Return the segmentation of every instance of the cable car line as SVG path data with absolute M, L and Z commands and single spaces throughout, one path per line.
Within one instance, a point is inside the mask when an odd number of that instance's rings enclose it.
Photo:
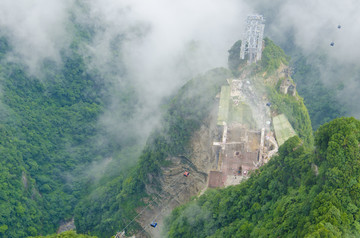
M 184 184 L 176 195 L 172 196 L 174 197 L 170 199 L 164 207 L 163 205 L 163 207 L 160 211 L 156 216 L 156 217 L 153 218 L 151 223 L 150 224 L 151 227 L 155 228 L 157 226 L 156 220 L 163 212 L 176 197 L 178 197 L 178 193 L 179 195 L 186 187 L 189 187 L 187 186 L 192 184 L 191 183 L 189 184 Z M 140 235 L 144 230 L 146 233 L 146 229 L 149 227 L 147 226 L 143 227 L 142 226 L 142 231 L 137 235 Z M 152 224 L 156 224 L 155 226 L 152 226 Z M 148 222 L 147 224 L 149 224 Z
M 140 213 L 138 213 L 124 228 L 120 231 L 123 232 L 124 232 L 127 227 L 135 221 L 135 219 L 141 215 L 152 203 L 156 203 L 156 202 L 152 196 L 151 199 L 151 200 L 148 205 L 143 208 Z M 160 195 L 165 191 L 171 186 L 180 180 L 184 176 L 186 177 L 188 176 L 185 176 L 185 173 L 188 173 L 189 176 L 189 174 L 188 170 L 186 170 L 183 175 L 178 178 L 171 183 L 166 186 L 166 187 L 162 189 L 162 193 L 160 193 Z M 117 235 L 119 232 L 118 231 L 115 237 L 117 237 Z M 160 198 L 162 197 L 160 196 L 159 196 Z M 184 186 L 187 184 L 183 185 Z

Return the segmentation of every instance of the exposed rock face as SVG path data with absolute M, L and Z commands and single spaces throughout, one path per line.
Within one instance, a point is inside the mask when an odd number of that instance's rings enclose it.
M 217 119 L 218 105 L 214 105 L 214 107 L 211 113 L 204 123 L 201 127 L 199 131 L 196 131 L 193 135 L 191 143 L 191 153 L 189 157 L 192 163 L 196 166 L 198 170 L 207 174 L 212 170 L 217 168 L 216 153 L 217 147 L 212 146 L 214 141 L 217 137 L 220 141 L 222 134 L 217 125 Z
M 252 79 L 250 70 L 245 70 L 237 80 L 232 79 L 228 81 L 230 88 L 229 94 L 232 108 L 231 118 L 225 119 L 223 125 L 219 124 L 218 112 L 221 112 L 219 103 L 214 103 L 213 109 L 198 131 L 193 131 L 187 153 L 167 158 L 170 165 L 162 168 L 162 177 L 156 177 L 149 175 L 150 184 L 146 186 L 146 191 L 151 197 L 143 202 L 149 206 L 138 209 L 138 216 L 137 220 L 143 228 L 135 237 L 162 237 L 161 231 L 164 227 L 164 219 L 176 206 L 186 203 L 194 196 L 200 195 L 207 187 L 210 171 L 216 175 L 220 172 L 225 175 L 216 176 L 214 186 L 209 187 L 217 187 L 217 177 L 221 179 L 220 187 L 238 184 L 248 177 L 248 172 L 257 168 L 268 161 L 271 156 L 277 152 L 277 144 L 270 127 L 271 119 L 271 111 L 267 105 L 267 98 L 265 92 L 257 87 L 259 83 Z M 153 222 L 158 222 L 155 229 L 149 225 Z M 191 172 L 189 176 L 184 176 L 185 171 Z
M 166 159 L 172 162 L 170 166 L 162 168 L 163 175 L 160 179 L 161 192 L 159 194 L 157 190 L 150 186 L 147 187 L 147 192 L 153 196 L 150 206 L 146 209 L 140 208 L 138 212 L 143 212 L 137 221 L 146 229 L 139 233 L 135 237 L 161 237 L 161 231 L 164 226 L 163 218 L 169 214 L 176 206 L 183 204 L 189 201 L 191 197 L 198 195 L 202 190 L 206 189 L 207 185 L 208 174 L 212 169 L 216 168 L 217 164 L 215 157 L 215 149 L 212 145 L 214 138 L 220 137 L 216 124 L 218 105 L 215 104 L 212 111 L 199 130 L 194 132 L 190 143 L 189 152 L 185 155 L 180 155 Z M 149 224 L 154 220 L 158 223 L 156 229 L 152 228 Z M 191 172 L 188 177 L 183 176 L 185 171 Z
M 60 224 L 60 226 L 57 231 L 57 234 L 59 234 L 59 233 L 71 230 L 75 230 L 76 228 L 74 223 L 74 219 L 73 217 L 70 221 L 64 222 Z
M 292 96 L 295 96 L 296 94 L 296 86 L 290 79 L 286 79 L 284 80 L 283 80 L 280 86 L 280 92 L 284 94 L 288 94 Z

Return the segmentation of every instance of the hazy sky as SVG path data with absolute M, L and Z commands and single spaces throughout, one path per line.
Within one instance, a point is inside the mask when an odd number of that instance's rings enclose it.
M 358 93 L 360 89 L 360 47 L 358 47 L 360 40 L 360 17 L 359 13 L 360 9 L 360 2 L 353 0 L 338 1 L 310 0 L 302 1 L 283 1 L 279 11 L 274 17 L 274 22 L 269 28 L 274 39 L 278 39 L 283 41 L 287 41 L 287 35 L 283 33 L 288 29 L 293 29 L 294 34 L 295 44 L 301 48 L 304 54 L 308 56 L 308 62 L 312 64 L 320 63 L 316 57 L 327 58 L 327 63 L 318 65 L 321 71 L 321 78 L 325 85 L 339 85 L 344 84 L 344 89 L 338 92 L 338 100 L 350 109 L 348 116 L 354 116 L 360 119 L 360 94 Z M 332 41 L 335 45 L 333 47 L 329 46 Z M 340 30 L 336 27 L 341 24 Z
M 10 38 L 15 51 L 18 55 L 16 57 L 24 61 L 30 68 L 32 72 L 36 71 L 41 60 L 48 57 L 59 61 L 59 51 L 62 47 L 66 46 L 69 41 L 66 29 L 66 23 L 68 20 L 68 3 L 71 1 L 39 0 L 33 1 L 21 0 L 17 1 L 7 0 L 0 0 L 0 32 L 6 35 Z
M 356 47 L 360 37 L 360 27 L 358 27 L 360 20 L 360 16 L 358 13 L 360 9 L 360 2 L 354 0 L 336 1 L 332 0 L 328 1 L 320 0 L 304 0 L 302 1 L 284 1 L 276 15 L 274 15 L 274 22 L 269 28 L 275 33 L 283 37 L 283 40 L 286 40 L 286 35 L 283 35 L 286 29 L 294 28 L 295 36 L 295 44 L 303 48 L 306 53 L 310 53 L 314 50 L 322 50 L 331 57 L 336 57 L 339 62 L 350 63 L 360 60 L 360 48 Z M 329 45 L 333 40 L 336 46 L 329 49 Z M 342 26 L 341 29 L 337 29 L 338 24 Z
M 186 79 L 205 70 L 218 66 L 227 66 L 227 51 L 235 41 L 241 38 L 243 31 L 246 14 L 258 13 L 263 14 L 267 20 L 265 33 L 280 45 L 287 41 L 289 29 L 294 32 L 296 45 L 302 49 L 304 54 L 310 55 L 315 51 L 328 57 L 332 63 L 326 67 L 358 62 L 360 58 L 360 49 L 357 45 L 360 37 L 360 3 L 355 0 L 336 1 L 332 0 L 296 0 L 292 1 L 278 0 L 271 1 L 257 0 L 228 0 L 224 1 L 192 0 L 173 1 L 159 0 L 148 1 L 138 0 L 93 0 L 81 1 L 82 9 L 71 0 L 36 0 L 32 1 L 22 0 L 1 0 L 0 5 L 0 32 L 11 39 L 16 54 L 12 56 L 12 60 L 20 59 L 28 65 L 31 73 L 37 74 L 41 61 L 47 57 L 59 61 L 59 50 L 69 45 L 71 28 L 70 15 L 74 12 L 78 20 L 95 28 L 95 38 L 87 47 L 87 53 L 93 56 L 92 64 L 106 70 L 114 50 L 110 47 L 113 42 L 122 37 L 121 51 L 122 59 L 138 91 L 145 106 L 139 108 L 139 121 L 148 116 L 155 110 L 161 99 L 183 84 Z M 359 83 L 357 77 L 351 77 L 352 89 L 357 88 Z M 328 47 L 331 41 L 335 42 L 335 47 Z M 337 29 L 337 24 L 341 24 L 341 30 Z M 347 79 L 337 79 L 329 78 L 330 81 Z
M 256 12 L 261 13 L 268 19 L 266 30 L 268 34 L 279 41 L 287 39 L 286 30 L 293 29 L 295 33 L 295 43 L 307 52 L 311 52 L 315 49 L 323 49 L 330 57 L 335 57 L 342 62 L 353 62 L 360 59 L 360 47 L 356 47 L 360 36 L 360 13 L 360 3 L 355 0 L 336 1 L 332 0 L 326 1 L 322 0 L 268 1 L 261 0 L 249 1 L 244 0 L 212 1 L 201 0 L 193 1 L 188 0 L 178 1 L 155 0 L 151 1 L 131 0 L 116 1 L 112 0 L 89 0 L 81 2 L 89 8 L 91 20 L 99 24 L 101 36 L 97 38 L 98 55 L 105 52 L 109 42 L 114 35 L 121 33 L 140 23 L 148 26 L 148 32 L 141 42 L 135 42 L 136 46 L 129 44 L 127 50 L 127 59 L 130 66 L 134 65 L 132 60 L 142 60 L 143 72 L 155 70 L 164 64 L 184 53 L 187 45 L 191 42 L 197 42 L 199 47 L 197 50 L 201 57 L 196 63 L 198 67 L 210 67 L 226 65 L 227 50 L 233 42 L 241 37 L 245 18 L 247 14 Z M 1 31 L 6 32 L 10 35 L 16 50 L 29 65 L 33 66 L 45 57 L 57 57 L 60 49 L 69 43 L 69 20 L 70 12 L 76 12 L 74 1 L 64 0 L 37 0 L 33 1 L 21 0 L 1 0 L 0 5 L 0 23 Z M 328 52 L 328 46 L 331 41 L 335 42 L 335 47 Z M 339 24 L 343 25 L 340 31 L 335 27 Z M 206 57 L 201 54 L 206 52 Z

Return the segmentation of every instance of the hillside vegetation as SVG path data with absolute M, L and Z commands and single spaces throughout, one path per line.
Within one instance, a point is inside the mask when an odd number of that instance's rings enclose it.
M 9 62 L 7 56 L 13 53 L 11 42 L 5 37 L 0 37 L 0 81 L 2 91 L 0 109 L 0 157 L 0 237 L 23 237 L 54 233 L 61 222 L 74 217 L 78 232 L 96 234 L 102 237 L 109 237 L 125 226 L 136 214 L 135 208 L 144 205 L 142 198 L 147 196 L 144 189 L 150 175 L 159 175 L 166 156 L 186 154 L 187 146 L 192 132 L 197 129 L 212 107 L 220 87 L 231 74 L 227 69 L 219 68 L 208 72 L 192 80 L 180 90 L 178 94 L 164 102 L 163 128 L 154 131 L 144 148 L 137 138 L 124 133 L 121 137 L 110 133 L 99 121 L 115 98 L 117 104 L 116 119 L 120 122 L 130 121 L 137 105 L 137 96 L 132 87 L 132 82 L 122 79 L 121 87 L 113 84 L 112 78 L 126 75 L 122 68 L 118 44 L 114 46 L 115 67 L 104 76 L 99 70 L 89 65 L 89 56 L 83 55 L 84 45 L 92 41 L 93 33 L 91 26 L 77 23 L 75 18 L 70 28 L 74 37 L 70 47 L 61 51 L 61 65 L 48 59 L 41 63 L 40 74 L 32 75 L 27 67 L 20 62 Z M 102 171 L 93 171 L 92 168 L 103 162 L 104 158 L 109 158 L 109 165 Z M 128 228 L 129 233 L 140 227 L 135 223 Z M 156 181 L 151 185 L 157 187 Z
M 189 81 L 174 95 L 163 101 L 161 128 L 154 129 L 144 148 L 138 137 L 130 135 L 131 126 L 119 136 L 112 132 L 98 121 L 106 113 L 115 97 L 117 121 L 122 122 L 132 121 L 138 99 L 130 79 L 122 78 L 121 86 L 115 84 L 111 79 L 127 75 L 120 58 L 119 45 L 114 44 L 114 66 L 105 75 L 88 63 L 90 56 L 84 56 L 84 44 L 92 42 L 94 30 L 84 23 L 80 24 L 74 19 L 69 28 L 73 30 L 73 39 L 69 48 L 61 50 L 61 65 L 48 59 L 41 63 L 40 74 L 32 75 L 23 63 L 9 61 L 7 56 L 14 52 L 10 41 L 5 37 L 0 36 L 0 136 L 0 237 L 11 238 L 44 235 L 54 233 L 61 222 L 74 218 L 78 234 L 72 231 L 44 237 L 92 237 L 79 233 L 110 237 L 126 226 L 137 214 L 138 208 L 147 205 L 148 197 L 145 188 L 149 186 L 161 192 L 157 178 L 161 177 L 161 167 L 167 166 L 166 157 L 188 154 L 190 137 L 201 125 L 216 103 L 216 96 L 228 78 L 239 74 L 239 66 L 244 67 L 245 61 L 237 60 L 241 40 L 230 49 L 231 71 L 224 68 L 213 69 Z M 270 99 L 276 112 L 286 114 L 299 136 L 291 139 L 280 148 L 279 156 L 257 172 L 244 184 L 222 190 L 210 190 L 198 199 L 175 210 L 168 221 L 167 235 L 171 237 L 203 237 L 207 236 L 224 237 L 234 234 L 247 236 L 274 235 L 332 234 L 337 235 L 358 234 L 358 206 L 356 199 L 358 186 L 356 161 L 358 137 L 358 122 L 354 119 L 340 119 L 324 126 L 317 132 L 316 151 L 312 151 L 313 139 L 310 120 L 302 99 L 280 94 L 276 88 L 269 88 Z M 266 46 L 259 71 L 271 73 L 289 60 L 282 50 L 267 38 Z M 105 157 L 109 159 L 109 166 L 95 173 L 92 169 L 93 165 L 102 163 Z M 134 221 L 126 230 L 127 234 L 135 234 L 141 227 Z M 354 156 L 354 161 L 343 160 L 344 156 Z
M 272 104 L 272 110 L 277 113 L 284 113 L 287 117 L 292 126 L 293 126 L 299 137 L 303 140 L 306 145 L 310 146 L 314 143 L 313 133 L 311 125 L 311 122 L 307 108 L 304 104 L 303 99 L 299 96 L 294 97 L 286 94 L 279 93 L 279 91 L 271 87 L 267 88 L 270 100 Z
M 19 64 L 3 64 L 0 70 L 2 90 L 1 100 L 2 104 L 2 117 L 0 123 L 0 164 L 0 233 L 2 237 L 21 237 L 55 231 L 60 220 L 71 218 L 72 211 L 80 192 L 79 183 L 67 184 L 68 177 L 76 166 L 90 161 L 92 149 L 87 146 L 96 131 L 96 120 L 101 111 L 101 102 L 99 98 L 99 89 L 102 85 L 97 85 L 91 77 L 84 72 L 85 67 L 81 57 L 73 51 L 63 55 L 65 65 L 47 85 L 35 78 L 29 76 Z M 69 151 L 72 147 L 74 151 Z M 90 90 L 92 94 L 88 94 Z
M 315 142 L 316 150 L 310 150 L 302 144 L 300 139 L 296 136 L 290 139 L 279 148 L 279 155 L 275 157 L 267 164 L 254 173 L 249 180 L 239 185 L 217 190 L 209 190 L 202 196 L 188 204 L 176 208 L 168 219 L 166 233 L 167 237 L 356 237 L 360 235 L 359 217 L 360 197 L 360 166 L 359 162 L 360 154 L 360 121 L 353 118 L 339 118 L 320 127 L 316 133 Z
M 62 65 L 50 60 L 45 60 L 40 68 L 41 73 L 36 76 L 30 74 L 29 69 L 20 62 L 11 62 L 5 57 L 13 52 L 11 43 L 4 37 L 0 37 L 0 82 L 1 86 L 0 125 L 0 237 L 23 237 L 54 233 L 62 221 L 73 218 L 75 206 L 93 185 L 94 175 L 87 172 L 91 164 L 111 156 L 114 162 L 119 159 L 119 151 L 126 145 L 132 144 L 130 139 L 124 137 L 122 142 L 115 141 L 98 144 L 99 138 L 104 138 L 106 131 L 99 123 L 99 119 L 109 103 L 109 80 L 101 77 L 99 73 L 89 69 L 84 56 L 80 52 L 83 43 L 88 41 L 90 36 L 82 25 L 77 25 L 74 40 L 69 49 L 63 49 L 61 56 Z M 119 114 L 124 120 L 132 114 L 131 107 L 136 94 L 125 94 L 132 88 L 124 87 L 117 92 L 122 95 L 118 102 L 125 102 Z M 106 135 L 109 139 L 112 135 Z
M 231 186 L 224 189 L 210 189 L 203 195 L 186 204 L 176 208 L 168 218 L 164 232 L 164 236 L 169 237 L 358 237 L 360 232 L 358 220 L 359 216 L 359 183 L 360 167 L 358 159 L 360 158 L 360 122 L 353 118 L 339 118 L 320 127 L 315 134 L 314 141 L 309 115 L 301 97 L 282 94 L 278 91 L 281 79 L 276 86 L 267 86 L 268 95 L 272 103 L 272 109 L 274 113 L 285 113 L 298 135 L 291 138 L 282 145 L 279 149 L 278 155 L 272 158 L 269 163 L 254 172 L 248 180 L 236 186 Z M 263 53 L 273 56 L 263 58 L 261 66 L 257 68 L 258 72 L 273 73 L 280 63 L 284 63 L 287 58 L 282 50 L 267 39 L 267 45 Z M 268 46 L 272 50 L 265 50 Z
M 92 236 L 88 235 L 78 234 L 74 231 L 67 231 L 59 234 L 55 234 L 46 236 L 42 236 L 30 237 L 28 238 L 97 238 L 96 236 Z
M 207 72 L 203 75 L 191 80 L 180 89 L 178 93 L 167 101 L 164 105 L 162 127 L 153 132 L 140 156 L 138 164 L 133 168 L 110 181 L 97 188 L 85 199 L 80 202 L 75 211 L 75 222 L 78 232 L 95 234 L 101 237 L 108 237 L 127 226 L 136 215 L 135 208 L 146 205 L 143 200 L 147 195 L 145 189 L 146 184 L 153 186 L 160 192 L 162 190 L 158 186 L 159 181 L 156 178 L 161 176 L 161 167 L 166 166 L 165 159 L 170 156 L 185 155 L 188 151 L 189 142 L 193 132 L 199 129 L 204 118 L 208 116 L 216 101 L 215 96 L 219 92 L 221 87 L 231 75 L 229 71 L 223 68 L 219 68 Z M 126 234 L 130 234 L 142 228 L 135 222 L 126 228 Z M 149 177 L 154 178 L 150 181 Z
M 261 70 L 266 72 L 268 73 L 272 73 L 276 70 L 278 69 L 281 64 L 282 63 L 286 65 L 288 65 L 290 58 L 285 54 L 283 50 L 268 38 L 266 37 L 264 40 L 265 47 L 262 53 L 261 61 L 260 66 L 261 64 Z
M 312 122 L 313 129 L 315 130 L 321 125 L 332 120 L 333 119 L 341 116 L 345 116 L 351 110 L 347 106 L 339 102 L 337 98 L 337 94 L 343 87 L 343 85 L 339 85 L 335 88 L 336 87 L 326 86 L 321 80 L 320 75 L 320 71 L 319 66 L 314 65 L 306 62 L 306 58 L 303 56 L 295 56 L 292 64 L 294 68 L 294 72 L 293 77 L 297 84 L 297 89 L 299 93 L 304 99 L 305 104 L 309 112 L 310 117 Z M 322 59 L 322 64 L 326 63 Z
M 279 114 L 284 113 L 299 136 L 307 146 L 311 146 L 314 142 L 312 126 L 312 122 L 309 115 L 308 110 L 304 103 L 304 99 L 297 93 L 293 96 L 288 94 L 284 94 L 280 92 L 280 85 L 283 80 L 287 80 L 287 78 L 276 78 L 277 82 L 275 86 L 270 83 L 266 84 L 266 92 L 272 105 L 271 108 L 273 112 Z M 288 65 L 289 58 L 280 47 L 274 44 L 269 38 L 264 38 L 265 46 L 260 63 L 257 67 L 257 71 L 260 73 L 265 72 L 265 77 L 269 76 L 279 69 L 281 64 Z M 261 85 L 264 81 L 263 77 L 259 77 Z M 290 77 L 289 80 L 293 81 Z

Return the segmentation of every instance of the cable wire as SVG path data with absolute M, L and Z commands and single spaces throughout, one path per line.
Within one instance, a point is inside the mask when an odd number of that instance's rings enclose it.
M 149 204 L 142 209 L 140 213 L 138 213 L 124 228 L 120 231 L 125 231 L 125 230 L 129 225 L 133 223 L 133 221 L 145 211 L 152 203 L 152 202 L 157 203 L 155 202 L 153 197 L 151 197 L 151 200 Z M 174 181 L 164 188 L 161 194 L 165 191 L 172 185 L 176 183 L 176 182 L 182 178 L 182 176 L 179 177 L 179 178 Z

